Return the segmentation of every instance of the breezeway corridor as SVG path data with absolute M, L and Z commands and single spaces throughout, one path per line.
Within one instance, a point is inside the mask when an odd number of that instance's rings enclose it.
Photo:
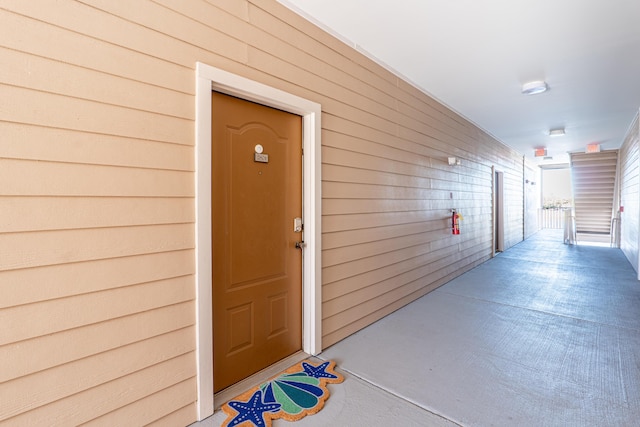
M 543 230 L 532 237 L 369 327 L 329 348 L 319 356 L 323 359 L 334 359 L 347 378 L 343 384 L 330 386 L 332 394 L 323 410 L 298 422 L 294 426 L 637 426 L 640 422 L 640 284 L 633 269 L 619 249 L 564 245 L 557 231 Z M 226 417 L 217 412 L 213 417 L 199 424 L 204 426 L 219 425 Z M 275 420 L 274 426 L 292 425 L 285 421 Z

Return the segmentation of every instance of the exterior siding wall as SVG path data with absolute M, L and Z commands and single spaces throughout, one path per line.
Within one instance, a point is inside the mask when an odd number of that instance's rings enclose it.
M 33 2 L 2 0 L 0 4 L 0 207 L 0 420 L 12 425 L 141 424 L 187 425 L 195 420 L 194 145 L 194 65 L 200 61 L 318 102 L 323 108 L 323 347 L 327 347 L 488 259 L 492 250 L 492 165 L 505 173 L 505 243 L 507 248 L 523 239 L 523 158 L 433 99 L 273 0 L 143 0 L 129 3 L 100 0 Z M 449 209 L 456 208 L 464 215 L 461 236 L 450 235 Z M 461 158 L 461 166 L 447 166 L 448 155 Z
M 621 248 L 637 273 L 638 271 L 639 254 L 640 204 L 640 139 L 639 141 L 640 124 L 637 115 L 631 126 L 623 144 L 619 151 L 620 155 L 619 163 L 620 167 L 620 205 L 624 207 L 624 211 L 621 215 L 620 233 L 621 239 Z

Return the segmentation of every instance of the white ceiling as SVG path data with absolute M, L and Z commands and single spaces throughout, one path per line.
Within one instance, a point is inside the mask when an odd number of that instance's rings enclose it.
M 500 140 L 528 157 L 533 158 L 535 148 L 546 147 L 552 163 L 567 162 L 569 151 L 584 151 L 587 144 L 600 143 L 602 149 L 618 148 L 640 106 L 640 0 L 304 0 L 278 0 L 282 3 L 391 69 Z M 534 80 L 545 80 L 550 89 L 545 93 L 529 97 L 521 94 L 522 84 Z M 552 138 L 547 135 L 550 128 L 566 127 L 566 136 Z

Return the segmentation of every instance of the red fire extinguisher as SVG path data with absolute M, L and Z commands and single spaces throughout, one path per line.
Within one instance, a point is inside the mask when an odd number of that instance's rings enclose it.
M 459 235 L 460 233 L 460 222 L 463 218 L 462 217 L 459 213 L 458 214 L 454 208 L 452 211 L 451 221 L 452 225 L 452 234 L 455 235 Z

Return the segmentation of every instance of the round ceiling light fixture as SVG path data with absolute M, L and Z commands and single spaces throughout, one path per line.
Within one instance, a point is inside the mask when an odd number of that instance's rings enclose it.
M 545 81 L 539 80 L 541 81 L 534 81 L 526 83 L 522 87 L 522 94 L 527 95 L 533 95 L 542 93 L 548 91 L 548 86 Z

